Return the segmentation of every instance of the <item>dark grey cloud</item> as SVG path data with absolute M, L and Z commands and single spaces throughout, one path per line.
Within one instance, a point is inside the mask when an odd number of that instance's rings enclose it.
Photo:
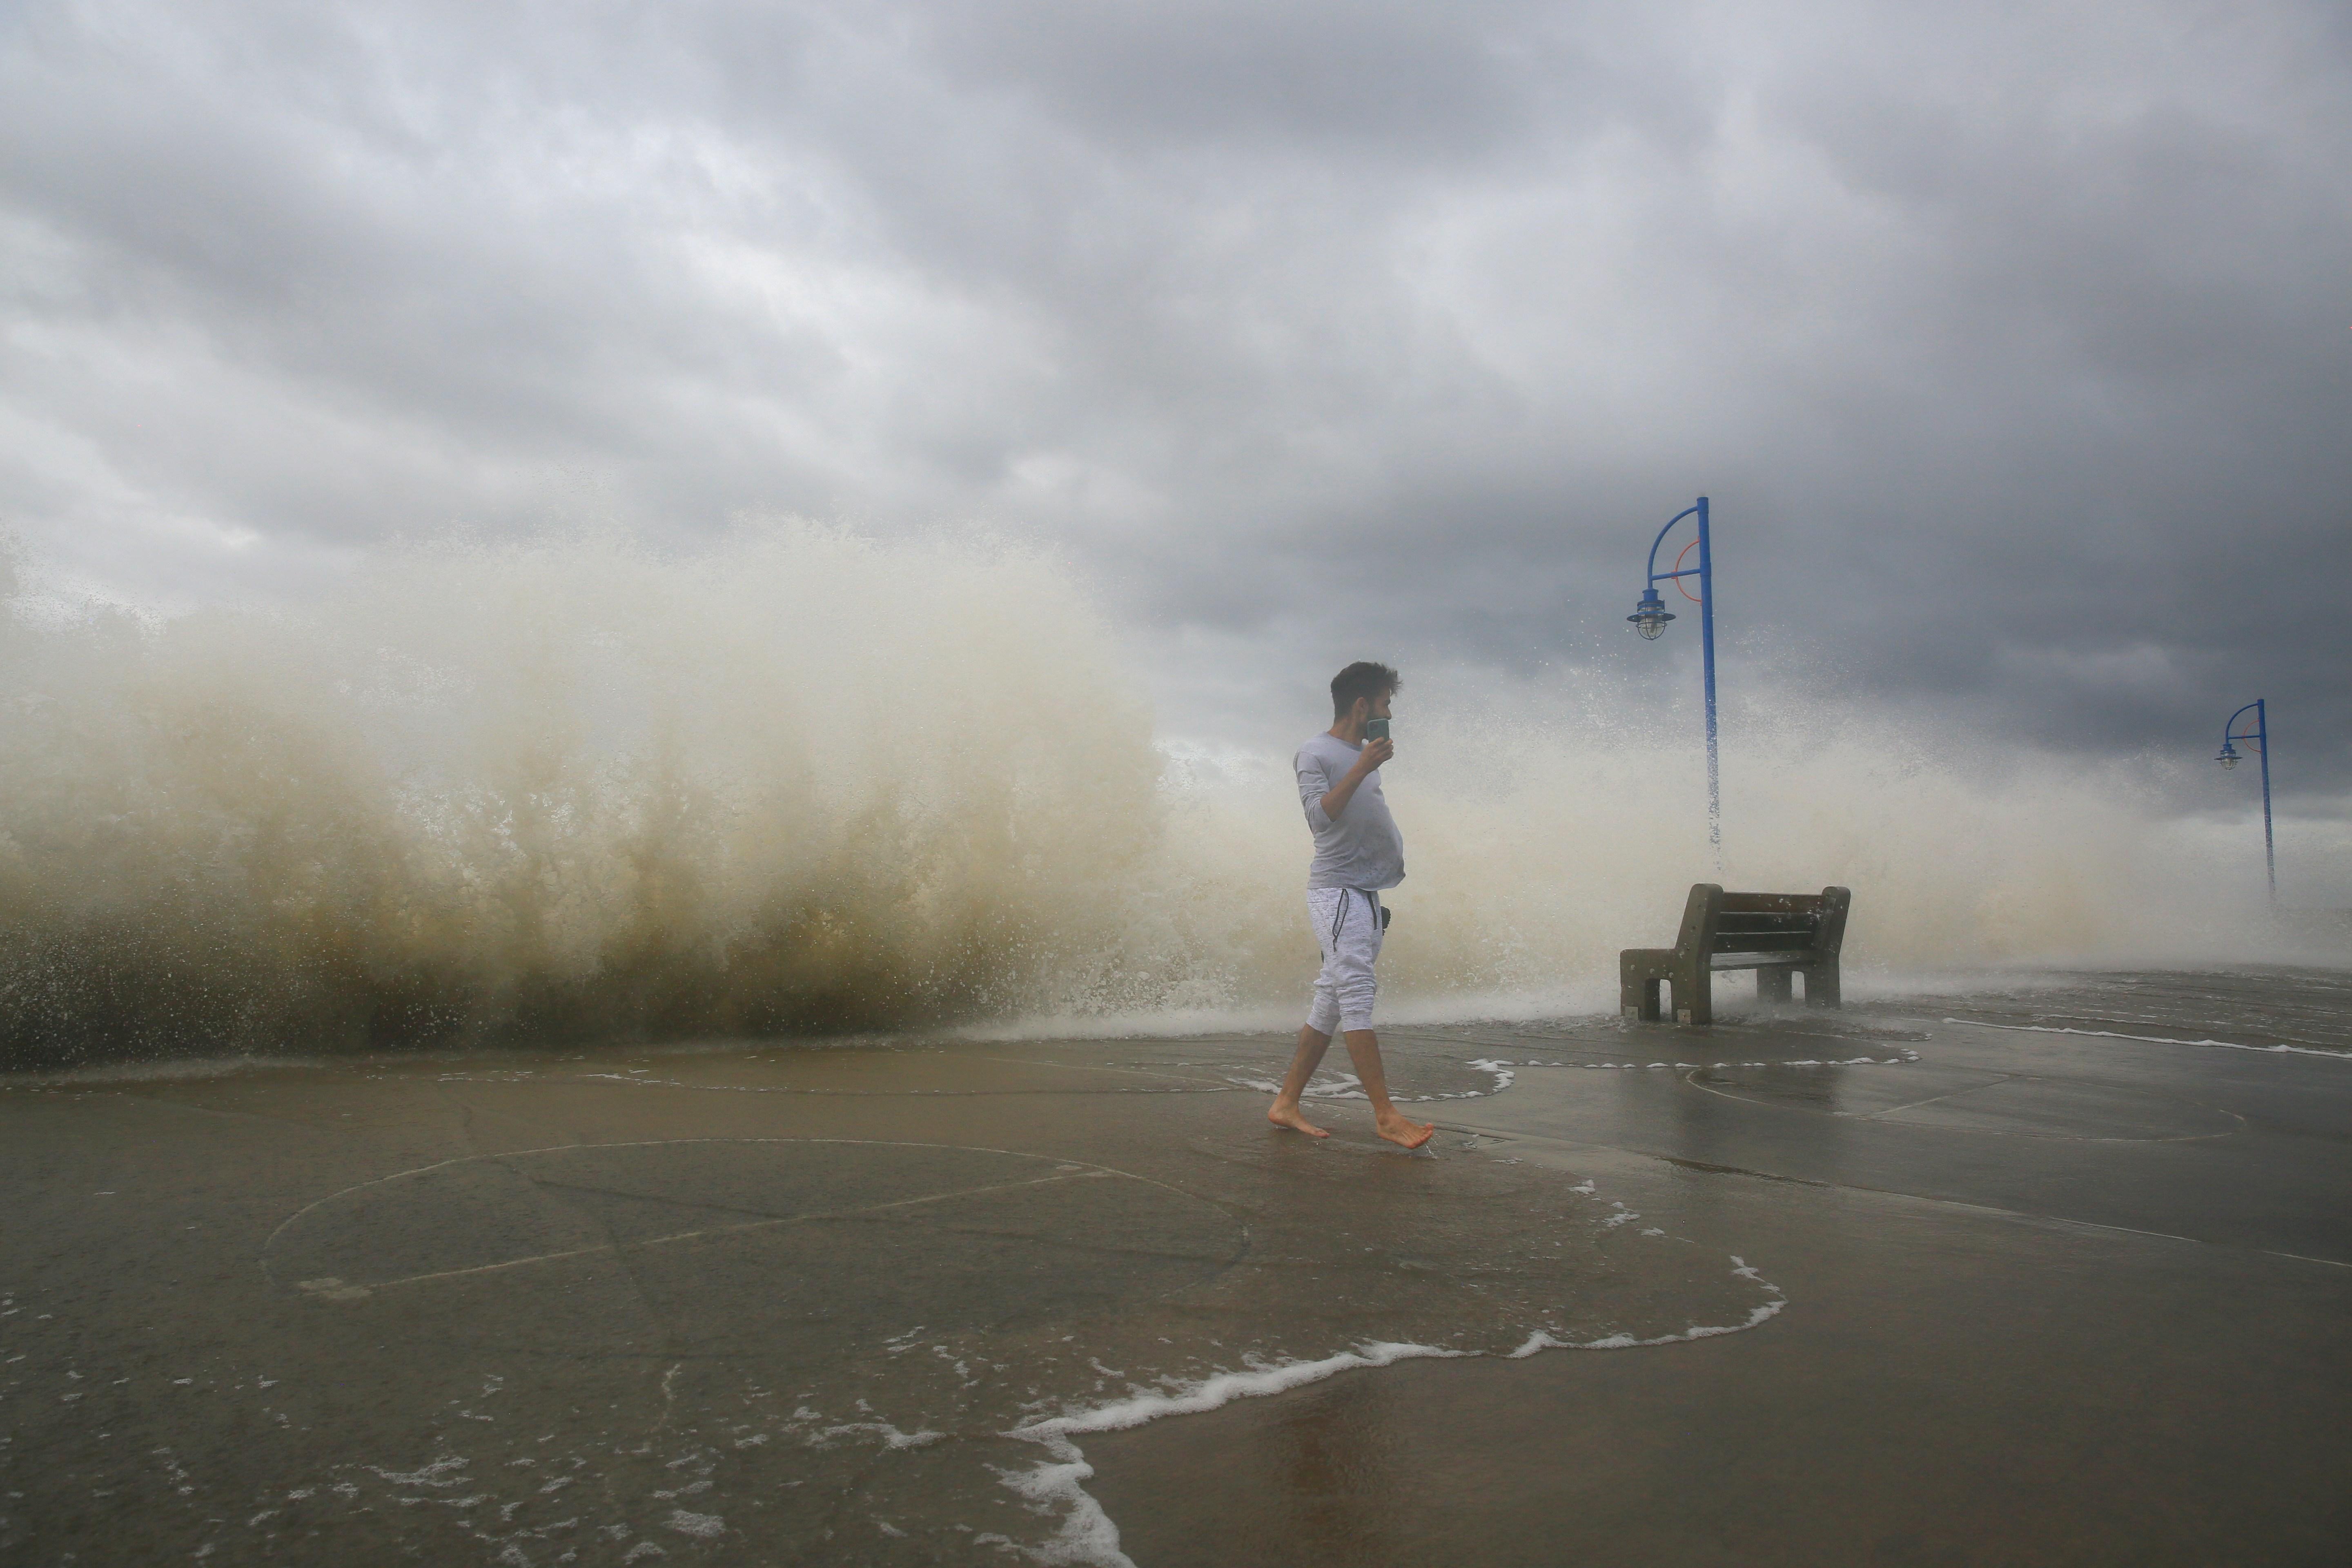
M 2296 732 L 2294 788 L 2313 813 L 2352 789 L 2351 621 L 2340 604 L 2352 563 L 2352 202 L 2339 171 L 2352 132 L 2346 14 L 2332 4 L 1979 5 L 990 4 L 175 7 L 117 2 L 19 5 L 0 26 L 0 506 L 43 552 L 91 584 L 167 602 L 289 592 L 400 532 L 534 527 L 581 511 L 690 541 L 745 510 L 791 510 L 884 531 L 964 522 L 1060 542 L 1143 627 L 1241 662 L 1325 647 L 1318 617 L 1375 625 L 1407 656 L 1527 670 L 1618 665 L 1648 531 L 1701 489 L 1717 505 L 1727 654 L 1786 684 L 2093 756 L 2200 747 L 2230 706 L 2262 691 Z

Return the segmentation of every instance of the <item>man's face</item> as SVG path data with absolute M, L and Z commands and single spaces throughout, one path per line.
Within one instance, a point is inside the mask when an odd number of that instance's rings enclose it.
M 1383 693 L 1376 698 L 1368 700 L 1360 698 L 1357 701 L 1363 706 L 1360 721 L 1374 719 L 1389 719 L 1392 717 L 1391 710 L 1392 693 Z

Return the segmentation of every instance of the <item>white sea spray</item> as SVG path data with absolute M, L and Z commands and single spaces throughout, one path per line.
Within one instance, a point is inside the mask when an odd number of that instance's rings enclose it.
M 427 545 L 382 558 L 317 604 L 273 614 L 211 610 L 165 621 L 10 599 L 0 629 L 0 1066 L 499 1041 L 557 1033 L 855 1030 L 954 1022 L 1050 1033 L 1153 1032 L 1287 1017 L 1313 962 L 1297 891 L 1307 847 L 1281 757 L 1202 767 L 1163 745 L 1115 629 L 1075 576 L 1047 555 L 968 538 L 875 542 L 814 528 L 750 529 L 700 554 L 661 554 L 607 537 Z M 1914 739 L 1822 727 L 1759 705 L 1738 754 L 1738 882 L 1857 889 L 1850 969 L 1945 965 L 2209 949 L 2246 926 L 2148 852 L 2162 825 L 2114 782 L 2023 759 L 1996 770 L 1941 758 Z M 1678 742 L 1660 730 L 1500 711 L 1429 713 L 1387 781 L 1411 849 L 1381 980 L 1391 1021 L 1613 1008 L 1616 949 L 1670 935 L 1682 884 L 1716 876 Z

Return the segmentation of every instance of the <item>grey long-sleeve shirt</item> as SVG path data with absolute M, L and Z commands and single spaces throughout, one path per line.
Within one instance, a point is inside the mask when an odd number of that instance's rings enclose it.
M 1362 748 L 1325 732 L 1311 738 L 1298 752 L 1294 763 L 1304 814 L 1316 843 L 1308 880 L 1309 889 L 1350 888 L 1365 890 L 1385 889 L 1398 885 L 1405 876 L 1402 837 L 1381 793 L 1381 773 L 1376 770 L 1363 780 L 1336 821 L 1322 810 L 1321 798 L 1344 779 Z

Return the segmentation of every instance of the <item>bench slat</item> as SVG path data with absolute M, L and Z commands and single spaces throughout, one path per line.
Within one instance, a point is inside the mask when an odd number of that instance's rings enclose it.
M 1726 913 L 1718 920 L 1717 930 L 1725 931 L 1812 931 L 1818 929 L 1820 921 L 1817 914 L 1744 913 Z
M 1810 950 L 1817 944 L 1813 935 L 1808 932 L 1718 932 L 1708 942 L 1709 951 L 1717 952 L 1759 951 L 1779 952 Z
M 1725 892 L 1719 908 L 1726 913 L 1792 912 L 1818 912 L 1823 903 L 1821 894 L 1785 894 Z
M 1708 963 L 1710 970 L 1718 971 L 1741 969 L 1806 965 L 1813 962 L 1810 951 L 1794 952 L 1718 952 L 1710 954 Z

